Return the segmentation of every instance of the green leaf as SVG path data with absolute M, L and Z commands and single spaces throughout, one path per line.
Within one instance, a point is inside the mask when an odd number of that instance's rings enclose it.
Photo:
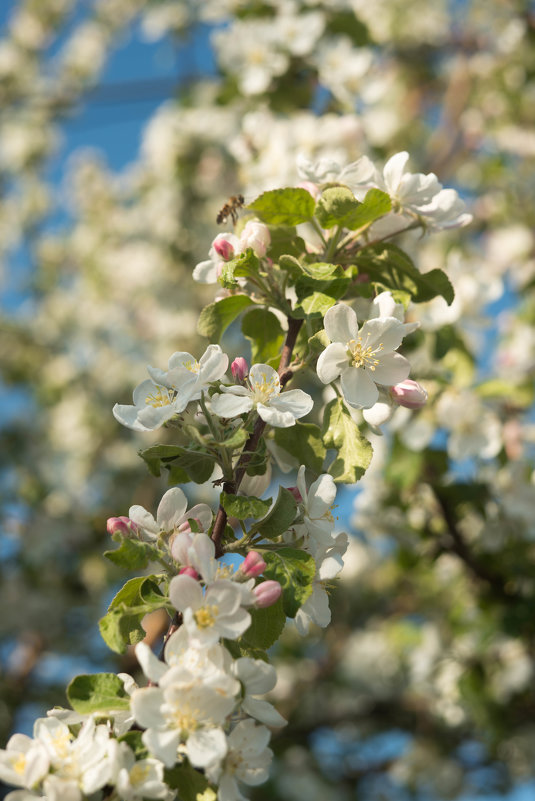
M 183 452 L 183 448 L 172 445 L 157 444 L 148 448 L 138 451 L 138 455 L 145 461 L 150 472 L 155 476 L 159 477 L 161 473 L 161 462 L 168 460 L 173 460 Z
M 249 277 L 257 275 L 260 265 L 260 261 L 251 248 L 247 248 L 244 252 L 240 254 L 235 258 L 228 261 L 223 264 L 219 280 L 222 285 L 227 288 L 231 288 L 237 285 L 236 277 Z
M 211 477 L 216 461 L 216 457 L 210 454 L 204 452 L 186 451 L 181 456 L 176 459 L 175 463 L 179 468 L 187 473 L 193 482 L 199 484 L 203 484 Z
M 278 261 L 280 269 L 284 270 L 289 273 L 291 277 L 295 279 L 300 277 L 303 273 L 303 269 L 298 259 L 293 256 L 289 255 L 281 255 Z
M 213 343 L 218 343 L 223 333 L 226 329 L 240 314 L 244 309 L 253 304 L 253 302 L 247 295 L 241 294 L 237 294 L 222 299 L 203 308 L 200 315 L 197 328 L 199 334 L 205 336 Z
M 264 475 L 267 469 L 267 458 L 265 441 L 262 437 L 256 450 L 251 453 L 249 461 L 247 463 L 246 474 L 250 476 L 260 475 Z
M 285 614 L 293 619 L 301 606 L 311 594 L 313 588 L 312 583 L 316 573 L 316 565 L 313 557 L 305 552 L 300 550 L 289 548 L 282 548 L 274 552 L 263 552 L 263 556 L 266 562 L 267 566 L 264 572 L 265 577 L 278 581 L 282 587 L 282 601 Z
M 244 644 L 254 649 L 266 650 L 278 640 L 286 623 L 286 617 L 281 597 L 277 602 L 269 607 L 261 609 L 249 609 L 252 620 L 250 627 L 246 630 L 241 639 Z
M 269 514 L 254 526 L 254 530 L 262 534 L 262 536 L 268 539 L 273 539 L 288 530 L 296 518 L 297 504 L 291 492 L 283 487 L 279 487 L 279 492 L 275 503 Z
M 298 236 L 294 227 L 284 226 L 270 226 L 271 242 L 269 246 L 268 253 L 269 257 L 275 262 L 280 262 L 281 258 L 290 257 L 300 257 L 306 250 L 305 244 L 302 238 Z
M 216 794 L 211 788 L 208 781 L 203 775 L 187 764 L 180 764 L 171 769 L 165 769 L 164 776 L 166 784 L 171 788 L 178 790 L 178 796 L 181 801 L 216 801 Z
M 351 190 L 343 186 L 334 186 L 324 190 L 318 202 L 316 210 L 316 216 L 321 226 L 328 229 L 335 226 L 355 230 L 367 225 L 389 212 L 392 206 L 389 195 L 381 190 L 375 189 L 369 190 L 363 202 L 358 201 Z
M 132 750 L 137 760 L 144 759 L 150 755 L 142 740 L 142 732 L 137 730 L 131 730 L 117 738 L 119 742 L 126 742 Z
M 247 440 L 249 435 L 246 429 L 241 427 L 234 430 L 227 438 L 222 441 L 211 440 L 210 443 L 229 450 L 234 450 L 242 447 Z
M 513 406 L 524 408 L 530 406 L 533 402 L 535 394 L 534 388 L 531 382 L 527 382 L 522 384 L 516 384 L 504 379 L 495 378 L 484 382 L 474 389 L 478 396 L 485 399 L 495 399 Z
M 306 189 L 293 187 L 266 191 L 248 206 L 263 222 L 275 225 L 293 226 L 311 220 L 314 214 L 315 203 L 310 193 Z
M 328 263 L 317 262 L 309 264 L 303 262 L 302 270 L 311 277 L 317 280 L 327 280 L 336 277 L 343 277 L 344 273 L 343 267 L 339 265 Z
M 318 332 L 308 339 L 309 349 L 314 353 L 320 353 L 331 343 L 324 329 L 323 329 Z
M 336 483 L 355 483 L 363 476 L 371 461 L 373 452 L 371 444 L 361 433 L 358 426 L 352 419 L 341 398 L 337 398 L 327 405 L 324 412 L 323 429 L 323 441 L 326 448 L 336 448 L 337 454 L 328 471 L 333 477 Z
M 409 293 L 414 301 L 418 303 L 430 300 L 438 296 L 442 296 L 450 306 L 453 301 L 454 294 L 453 288 L 446 274 L 441 269 L 434 269 L 426 273 L 419 272 L 408 255 L 398 247 L 390 243 L 380 243 L 363 249 L 359 254 L 355 262 L 360 272 L 367 274 L 370 280 L 380 282 L 392 290 L 400 290 Z
M 105 551 L 104 556 L 118 566 L 130 570 L 144 569 L 147 565 L 149 560 L 156 558 L 158 552 L 154 547 L 147 543 L 131 539 L 124 539 L 118 549 Z
M 220 500 L 221 504 L 229 517 L 234 517 L 240 520 L 244 520 L 250 518 L 260 518 L 267 514 L 272 504 L 272 499 L 262 500 L 253 496 L 238 496 L 233 494 L 229 494 L 222 492 Z
M 317 474 L 321 473 L 326 451 L 319 427 L 309 423 L 302 423 L 298 421 L 294 427 L 274 429 L 275 443 L 297 459 L 298 463 L 304 465 Z
M 268 363 L 273 359 L 279 359 L 281 349 L 285 336 L 279 320 L 271 311 L 263 308 L 256 308 L 247 312 L 242 319 L 242 331 L 245 337 L 251 341 L 251 354 L 253 363 Z
M 124 688 L 124 682 L 115 673 L 99 673 L 90 675 L 79 675 L 72 679 L 67 688 L 66 692 L 68 700 L 74 710 L 82 714 L 90 714 L 94 712 L 107 712 L 117 710 L 130 709 L 130 699 Z
M 135 644 L 145 638 L 146 633 L 141 624 L 142 619 L 147 613 L 166 606 L 167 600 L 162 594 L 153 576 L 131 578 L 114 597 L 109 607 L 108 612 L 99 622 L 100 633 L 107 645 L 114 651 L 118 653 L 124 653 L 129 644 Z
M 295 287 L 298 301 L 294 311 L 295 316 L 298 316 L 297 312 L 302 311 L 306 315 L 319 314 L 323 317 L 327 310 L 345 295 L 350 282 L 349 278 L 339 278 L 329 281 L 322 281 L 314 279 L 308 276 L 304 276 L 297 280 Z

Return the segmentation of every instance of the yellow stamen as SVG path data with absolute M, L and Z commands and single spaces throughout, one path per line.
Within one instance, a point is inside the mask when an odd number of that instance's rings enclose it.
M 268 381 L 266 376 L 263 372 L 261 381 L 250 381 L 250 384 L 253 395 L 253 401 L 256 403 L 265 403 L 270 397 L 279 393 L 279 384 L 278 377 L 275 373 Z
M 375 358 L 375 354 L 385 349 L 382 342 L 375 349 L 371 346 L 365 346 L 362 342 L 360 335 L 357 340 L 352 339 L 347 344 L 348 354 L 351 360 L 353 366 L 358 368 L 363 367 L 368 369 L 374 371 L 379 363 L 379 359 Z
M 197 610 L 194 615 L 197 625 L 201 628 L 207 628 L 212 627 L 215 623 L 219 609 L 217 605 L 207 605 Z
M 155 408 L 171 405 L 174 399 L 175 395 L 174 391 L 168 389 L 163 387 L 158 387 L 158 390 L 147 396 L 145 401 L 147 405 L 151 405 Z

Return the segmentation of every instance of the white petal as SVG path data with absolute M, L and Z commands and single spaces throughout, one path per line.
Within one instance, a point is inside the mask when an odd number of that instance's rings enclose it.
M 379 395 L 377 388 L 369 373 L 362 368 L 349 367 L 341 374 L 341 387 L 344 398 L 349 405 L 356 409 L 369 408 L 375 404 Z
M 175 487 L 168 490 L 163 496 L 158 507 L 157 514 L 157 520 L 160 527 L 163 531 L 168 532 L 173 530 L 177 522 L 184 514 L 187 508 L 187 500 L 183 491 L 179 487 Z
M 221 263 L 210 260 L 206 260 L 197 264 L 193 271 L 192 277 L 196 281 L 201 283 L 210 284 L 216 283 L 218 278 L 218 268 Z
M 314 404 L 310 395 L 302 390 L 297 389 L 286 391 L 275 397 L 271 401 L 269 405 L 275 408 L 279 411 L 288 411 L 297 419 L 302 417 L 309 413 L 312 409 Z
M 280 382 L 278 374 L 270 365 L 259 363 L 252 366 L 249 373 L 249 380 L 252 387 L 256 384 L 271 384 L 274 388 L 275 392 L 280 392 Z
M 131 697 L 131 707 L 137 722 L 142 726 L 148 728 L 160 728 L 166 726 L 166 720 L 161 711 L 161 707 L 164 702 L 164 696 L 163 692 L 160 688 L 152 687 L 136 689 Z
M 288 411 L 280 411 L 275 408 L 273 402 L 269 406 L 259 403 L 257 405 L 257 411 L 261 419 L 268 424 L 274 427 L 286 428 L 295 425 L 296 419 L 292 413 Z
M 378 401 L 373 407 L 363 410 L 363 418 L 372 426 L 377 427 L 383 424 L 390 419 L 394 411 L 394 409 L 391 403 Z
M 224 758 L 227 752 L 227 741 L 224 732 L 218 728 L 203 729 L 193 732 L 188 738 L 186 745 L 189 760 L 194 767 L 204 768 L 215 762 L 218 762 Z
M 160 529 L 152 514 L 139 505 L 132 505 L 129 510 L 129 518 L 145 531 L 155 536 L 159 535 Z
M 320 355 L 317 364 L 317 372 L 318 376 L 323 383 L 327 384 L 332 382 L 341 374 L 342 370 L 348 366 L 349 362 L 349 357 L 346 344 L 339 342 L 333 342 Z
M 358 334 L 358 325 L 356 313 L 352 308 L 344 304 L 336 304 L 327 311 L 324 320 L 324 325 L 328 338 L 333 342 L 340 342 L 344 344 L 348 343 L 352 339 L 356 339 Z
M 382 345 L 383 352 L 394 351 L 399 347 L 405 334 L 405 325 L 394 317 L 387 317 L 385 318 L 374 318 L 364 323 L 360 332 L 360 336 L 364 347 L 370 347 L 374 350 Z
M 337 491 L 333 477 L 327 474 L 323 474 L 310 486 L 307 507 L 308 513 L 311 518 L 320 518 L 331 508 L 335 500 Z
M 306 503 L 308 495 L 306 486 L 305 475 L 306 467 L 305 465 L 301 465 L 298 472 L 297 479 L 297 487 L 302 498 L 305 503 Z
M 170 600 L 177 610 L 183 613 L 188 607 L 194 610 L 200 607 L 203 601 L 203 596 L 201 586 L 195 579 L 190 576 L 183 574 L 172 578 L 169 585 L 169 594 Z
M 148 405 L 143 409 L 138 412 L 138 423 L 143 426 L 148 430 L 153 430 L 160 427 L 172 417 L 184 409 L 187 404 L 187 401 L 182 404 L 176 401 L 172 403 L 161 407 L 155 407 Z
M 212 522 L 213 514 L 211 508 L 206 504 L 200 503 L 185 512 L 183 519 L 179 521 L 179 525 L 189 519 L 195 519 L 198 523 L 202 532 L 208 531 Z
M 176 730 L 158 731 L 154 729 L 149 729 L 142 734 L 142 740 L 150 752 L 163 762 L 169 768 L 173 767 L 177 760 L 177 751 L 180 739 L 180 733 Z
M 408 160 L 409 156 L 408 152 L 403 151 L 396 154 L 389 159 L 385 165 L 383 173 L 387 191 L 391 194 L 396 194 L 398 188 L 404 171 L 405 166 Z
M 404 380 L 410 374 L 410 364 L 406 358 L 395 352 L 391 352 L 379 356 L 379 362 L 372 373 L 372 377 L 375 382 L 382 385 L 392 386 Z
M 216 394 L 211 397 L 211 410 L 218 416 L 224 418 L 231 418 L 249 411 L 253 408 L 253 402 L 249 394 L 245 397 L 238 397 L 237 394 L 227 394 Z
M 153 682 L 158 683 L 164 674 L 167 672 L 168 666 L 159 659 L 156 656 L 150 647 L 145 642 L 141 642 L 136 645 L 135 650 L 136 657 L 146 677 Z
M 124 426 L 133 430 L 146 432 L 151 429 L 140 423 L 138 419 L 138 408 L 131 405 L 115 404 L 112 410 L 113 416 Z
M 226 371 L 228 366 L 228 357 L 221 349 L 220 345 L 210 344 L 199 361 L 200 369 L 199 378 L 206 383 L 218 380 L 222 378 Z
M 258 699 L 247 697 L 242 703 L 242 707 L 245 712 L 266 725 L 278 727 L 286 725 L 287 721 L 275 708 L 271 703 L 262 699 Z

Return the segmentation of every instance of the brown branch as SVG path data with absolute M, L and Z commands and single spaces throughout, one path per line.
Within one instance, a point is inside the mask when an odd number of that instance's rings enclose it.
M 267 424 L 259 417 L 256 422 L 236 467 L 234 479 L 223 484 L 223 492 L 230 494 L 236 494 L 246 472 L 247 467 L 258 446 L 261 437 Z M 288 318 L 288 330 L 281 354 L 278 373 L 282 389 L 291 378 L 294 373 L 289 368 L 298 334 L 303 323 L 303 319 Z M 223 552 L 221 542 L 223 534 L 227 521 L 227 514 L 220 503 L 212 533 L 212 538 L 216 547 L 216 557 L 221 556 Z
M 450 537 L 451 543 L 449 550 L 453 551 L 464 563 L 475 577 L 489 586 L 494 596 L 502 602 L 507 604 L 516 603 L 524 600 L 519 594 L 508 590 L 505 577 L 486 566 L 472 553 L 458 527 L 456 518 L 454 513 L 441 493 L 439 488 L 432 486 L 433 492 L 440 509 Z

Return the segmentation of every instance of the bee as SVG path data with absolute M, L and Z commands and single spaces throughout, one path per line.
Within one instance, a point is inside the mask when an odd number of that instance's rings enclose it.
M 238 210 L 243 206 L 245 201 L 243 195 L 239 194 L 235 196 L 231 196 L 219 212 L 215 221 L 219 224 L 225 223 L 229 216 L 235 226 L 238 218 Z

